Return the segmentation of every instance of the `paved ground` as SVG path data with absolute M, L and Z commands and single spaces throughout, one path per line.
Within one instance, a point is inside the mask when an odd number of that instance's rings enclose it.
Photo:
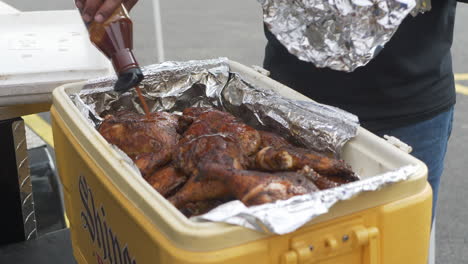
M 262 65 L 263 49 L 265 42 L 262 29 L 260 8 L 255 0 L 245 1 L 213 0 L 194 1 L 180 0 L 163 0 L 161 4 L 162 10 L 163 28 L 166 59 L 173 60 L 198 59 L 225 56 L 247 65 Z M 468 259 L 468 202 L 466 190 L 468 186 L 468 178 L 466 174 L 468 167 L 466 152 L 468 152 L 468 114 L 468 95 L 459 93 L 452 136 L 446 162 L 446 169 L 441 188 L 438 216 L 437 231 L 437 264 L 455 264 L 466 263 Z M 136 54 L 142 64 L 149 64 L 155 62 L 154 32 L 151 1 L 142 0 L 133 12 L 135 28 L 135 40 Z M 468 73 L 468 5 L 460 4 L 458 8 L 453 51 L 455 73 Z M 21 10 L 27 11 L 33 10 L 68 9 L 73 7 L 72 0 L 43 0 L 39 1 L 19 0 L 3 0 Z M 468 80 L 458 82 L 468 87 Z

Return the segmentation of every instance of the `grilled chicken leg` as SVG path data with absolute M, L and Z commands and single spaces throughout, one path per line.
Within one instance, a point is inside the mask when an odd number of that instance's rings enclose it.
M 184 208 L 187 204 L 191 203 L 195 203 L 208 200 L 223 199 L 233 198 L 227 187 L 224 183 L 217 181 L 207 180 L 201 181 L 192 176 L 180 190 L 168 199 L 175 207 L 179 209 Z
M 278 148 L 270 147 L 265 147 L 256 154 L 255 165 L 259 169 L 271 171 L 299 170 L 307 166 L 308 166 L 320 174 L 327 176 L 333 176 L 343 183 L 350 182 L 358 180 L 358 178 L 350 168 L 344 161 L 330 158 L 310 150 L 293 147 L 282 147 Z
M 230 193 L 239 200 L 248 206 L 257 205 L 272 202 L 279 200 L 284 200 L 294 196 L 308 193 L 318 191 L 317 186 L 307 178 L 311 171 L 286 172 L 270 173 L 266 173 L 262 172 L 245 170 L 227 169 L 217 164 L 207 164 L 203 170 L 203 178 L 210 180 L 215 180 L 224 183 L 227 187 Z

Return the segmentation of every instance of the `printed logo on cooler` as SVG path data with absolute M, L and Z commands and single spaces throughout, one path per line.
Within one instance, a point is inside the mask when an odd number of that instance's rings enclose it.
M 84 229 L 88 230 L 88 232 L 93 243 L 98 247 L 100 254 L 96 252 L 92 255 L 95 255 L 99 264 L 103 264 L 107 263 L 112 264 L 137 264 L 136 260 L 131 255 L 126 244 L 122 246 L 118 238 L 116 233 L 113 232 L 111 227 L 106 220 L 106 213 L 102 204 L 97 209 L 94 199 L 93 193 L 86 181 L 85 177 L 81 176 L 79 178 L 79 192 L 84 210 L 81 211 L 81 217 Z

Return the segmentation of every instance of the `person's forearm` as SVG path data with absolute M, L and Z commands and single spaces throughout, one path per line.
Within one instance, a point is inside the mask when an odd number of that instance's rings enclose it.
M 137 0 L 79 0 L 75 1 L 77 7 L 81 10 L 84 21 L 89 22 L 94 21 L 101 23 L 108 19 L 114 11 L 123 3 L 128 10 L 132 9 L 134 5 L 139 1 Z

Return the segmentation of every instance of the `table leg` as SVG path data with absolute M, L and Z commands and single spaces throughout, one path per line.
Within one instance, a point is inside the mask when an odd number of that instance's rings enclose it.
M 37 234 L 31 181 L 29 172 L 29 168 L 24 121 L 20 118 L 0 120 L 0 201 L 2 201 L 2 211 L 0 219 L 0 245 L 27 240 L 35 238 Z

